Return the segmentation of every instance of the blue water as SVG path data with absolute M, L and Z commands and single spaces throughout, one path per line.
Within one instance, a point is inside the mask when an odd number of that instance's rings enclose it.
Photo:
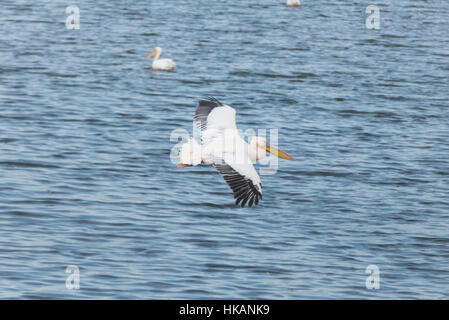
M 80 30 L 68 30 L 65 26 L 67 1 L 1 1 L 0 5 L 0 298 L 43 299 L 128 299 L 218 298 L 287 299 L 364 299 L 449 298 L 449 41 L 447 25 L 449 2 L 444 0 L 356 1 L 302 1 L 302 7 L 288 9 L 282 0 L 200 1 L 151 0 L 147 1 L 76 0 L 80 12 Z M 192 119 L 198 99 L 209 94 L 236 108 L 238 126 L 243 129 L 277 128 L 279 146 L 297 159 L 296 163 L 281 159 L 276 175 L 262 175 L 264 197 L 256 208 L 235 208 L 231 191 L 212 167 L 178 168 L 170 160 L 172 130 L 192 130 Z M 175 72 L 153 72 L 146 56 L 157 45 L 164 49 L 162 56 L 172 58 L 179 65 Z M 380 6 L 380 30 L 366 29 L 366 6 L 373 4 Z M 374 263 L 380 270 L 380 289 L 367 290 L 365 269 Z M 66 288 L 67 265 L 77 265 L 80 273 L 80 290 Z

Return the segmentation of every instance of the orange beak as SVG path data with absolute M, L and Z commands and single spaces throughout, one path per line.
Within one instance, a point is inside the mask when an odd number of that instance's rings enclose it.
M 296 159 L 292 157 L 285 152 L 273 146 L 271 146 L 267 141 L 266 146 L 266 151 L 267 151 L 281 158 L 289 160 L 296 161 Z
M 150 58 L 156 54 L 157 54 L 157 51 L 156 50 L 154 51 L 147 56 L 146 56 L 145 60 L 146 59 Z

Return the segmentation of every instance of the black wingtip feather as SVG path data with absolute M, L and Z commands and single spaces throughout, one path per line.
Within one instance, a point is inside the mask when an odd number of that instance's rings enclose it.
M 254 194 L 249 198 L 248 207 L 250 207 L 251 208 L 253 204 L 254 200 Z
M 248 196 L 242 201 L 241 206 L 243 208 L 247 202 L 249 198 L 249 196 Z
M 219 100 L 214 97 L 210 96 L 208 96 L 199 100 L 198 105 L 200 107 L 208 107 L 212 109 L 216 107 L 223 106 L 223 105 Z
M 261 198 L 262 200 L 261 187 L 257 188 L 251 180 L 245 177 L 237 172 L 220 158 L 220 162 L 214 163 L 214 166 L 223 177 L 226 182 L 232 189 L 235 200 L 235 205 L 237 206 L 244 207 L 247 203 L 249 208 L 258 204 Z

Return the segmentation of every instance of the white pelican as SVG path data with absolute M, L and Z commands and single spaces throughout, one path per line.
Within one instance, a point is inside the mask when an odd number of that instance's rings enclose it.
M 157 55 L 154 59 L 152 64 L 152 68 L 155 70 L 167 70 L 167 71 L 175 69 L 176 65 L 174 61 L 170 59 L 165 58 L 163 59 L 159 59 L 160 56 L 162 52 L 162 48 L 158 47 L 156 47 L 153 52 L 148 55 L 145 59 L 147 59 L 153 56 L 153 55 Z
M 223 104 L 213 97 L 206 100 L 200 100 L 194 116 L 195 127 L 200 131 L 201 145 L 191 138 L 188 142 L 182 145 L 179 155 L 180 163 L 177 168 L 194 166 L 203 163 L 207 165 L 213 165 L 222 176 L 232 190 L 236 200 L 235 204 L 244 207 L 247 202 L 249 207 L 258 203 L 262 196 L 262 186 L 261 181 L 253 165 L 255 161 L 265 158 L 267 151 L 279 157 L 290 160 L 296 160 L 286 153 L 271 145 L 262 137 L 253 137 L 249 144 L 241 138 L 237 130 L 235 117 L 236 111 L 231 107 Z
M 300 0 L 287 0 L 287 1 L 286 5 L 291 7 L 300 6 L 301 4 Z

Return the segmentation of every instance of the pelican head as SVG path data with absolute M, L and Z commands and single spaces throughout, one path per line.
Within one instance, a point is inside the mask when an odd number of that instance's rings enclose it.
M 162 52 L 162 48 L 158 47 L 155 47 L 153 52 L 152 52 L 144 59 L 147 59 L 157 54 L 160 55 Z
M 296 159 L 292 157 L 285 152 L 267 142 L 265 138 L 256 136 L 251 139 L 250 146 L 250 154 L 252 159 L 256 160 L 260 160 L 266 157 L 266 153 L 267 151 L 281 158 L 289 160 L 296 161 Z

